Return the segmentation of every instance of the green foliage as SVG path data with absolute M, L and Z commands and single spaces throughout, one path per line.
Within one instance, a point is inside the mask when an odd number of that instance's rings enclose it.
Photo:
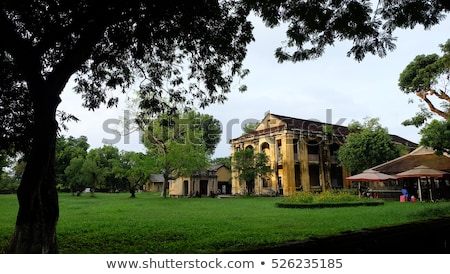
M 113 172 L 113 168 L 112 159 L 119 159 L 119 151 L 116 147 L 105 145 L 100 148 L 91 149 L 86 156 L 86 158 L 83 164 L 82 171 L 85 175 L 91 189 L 91 195 L 93 195 L 96 188 L 99 187 L 104 188 L 108 187 L 109 189 L 113 190 L 113 183 L 117 178 Z
M 220 141 L 222 132 L 222 126 L 219 120 L 215 119 L 212 115 L 199 113 L 200 112 L 191 111 L 184 115 L 182 119 L 184 123 L 189 125 L 190 130 L 194 132 L 199 131 L 200 133 L 199 139 L 197 143 L 203 145 L 206 151 L 209 155 L 213 155 L 215 150 L 217 146 Z
M 48 81 L 58 79 L 54 94 L 58 96 L 66 82 L 74 73 L 77 84 L 76 91 L 82 95 L 86 107 L 93 109 L 104 103 L 111 107 L 117 103 L 117 97 L 107 95 L 108 90 L 124 90 L 129 87 L 138 79 L 143 79 L 141 93 L 143 100 L 141 105 L 143 110 L 159 113 L 174 103 L 188 104 L 198 99 L 201 106 L 224 101 L 235 76 L 244 77 L 249 71 L 242 67 L 248 44 L 253 40 L 252 25 L 247 19 L 252 11 L 272 28 L 282 24 L 288 26 L 286 43 L 275 52 L 280 62 L 288 60 L 295 61 L 313 59 L 321 56 L 327 47 L 342 39 L 354 42 L 348 53 L 360 61 L 368 53 L 383 56 L 395 47 L 392 33 L 397 27 L 408 28 L 421 24 L 427 28 L 439 23 L 449 10 L 447 1 L 437 1 L 432 4 L 425 1 L 380 1 L 375 8 L 373 2 L 364 0 L 321 1 L 298 1 L 286 0 L 270 2 L 252 1 L 196 2 L 175 1 L 169 5 L 165 3 L 144 3 L 137 1 L 97 4 L 77 2 L 54 5 L 48 1 L 36 1 L 27 5 L 11 2 L 5 3 L 2 7 L 3 14 L 16 14 L 3 17 L 1 22 L 3 38 L 0 44 L 1 80 L 0 103 L 11 108 L 3 110 L 0 116 L 3 135 L 0 144 L 20 150 L 29 145 L 30 136 L 26 129 L 33 123 L 31 104 L 32 93 L 39 92 L 27 90 L 31 85 L 26 81 L 34 66 L 26 66 L 32 58 L 37 64 L 35 73 Z M 43 18 L 32 14 L 49 14 Z M 28 61 L 19 57 L 29 55 Z M 86 39 L 71 39 L 83 36 Z M 189 76 L 183 77 L 183 70 Z
M 288 196 L 283 199 L 283 202 L 290 203 L 313 203 L 314 201 L 314 193 L 309 191 L 299 191 L 292 195 Z
M 420 132 L 422 136 L 420 142 L 421 145 L 427 146 L 435 149 L 437 154 L 441 155 L 444 153 L 450 153 L 450 121 L 448 120 L 441 121 L 437 120 L 433 120 L 423 127 Z
M 165 180 L 161 196 L 166 197 L 166 188 L 169 178 L 176 178 L 182 176 L 189 176 L 196 172 L 203 170 L 209 165 L 210 157 L 219 141 L 221 132 L 220 122 L 211 116 L 190 111 L 182 115 L 176 115 L 162 114 L 156 119 L 152 119 L 144 124 L 144 120 L 139 121 L 141 128 L 145 129 L 145 133 L 143 137 L 144 143 L 147 149 L 147 154 L 154 159 L 154 165 L 153 169 L 155 173 L 163 173 Z
M 6 173 L 0 173 L 0 192 L 12 193 L 16 192 L 18 187 L 19 187 L 19 180 L 11 176 L 10 176 Z
M 207 153 L 205 153 L 205 148 L 200 145 L 186 144 L 182 144 L 175 142 L 171 142 L 167 144 L 167 153 L 165 156 L 165 163 L 170 165 L 172 170 L 172 174 L 175 178 L 183 176 L 189 176 L 196 172 L 201 171 L 207 168 L 209 164 L 209 157 Z
M 332 126 L 330 125 L 325 125 L 322 127 L 322 131 L 327 134 L 331 135 L 334 134 L 334 130 Z
M 365 130 L 367 130 L 375 132 L 384 132 L 388 133 L 387 128 L 382 127 L 382 126 L 379 122 L 379 118 L 375 118 L 365 117 L 362 123 L 361 122 L 352 120 L 352 122 L 348 124 L 348 129 L 350 133 L 360 133 Z
M 403 92 L 408 94 L 413 92 L 418 97 L 426 104 L 427 108 L 422 105 L 420 111 L 412 118 L 403 122 L 404 125 L 413 125 L 420 128 L 427 120 L 431 118 L 431 113 L 434 113 L 445 119 L 449 119 L 450 107 L 449 109 L 450 99 L 447 93 L 450 79 L 450 39 L 445 43 L 440 45 L 442 56 L 437 54 L 421 55 L 416 56 L 405 68 L 400 74 L 398 85 Z M 430 99 L 434 98 L 440 102 L 440 106 L 436 106 L 436 103 Z
M 420 55 L 416 56 L 412 62 L 407 65 L 400 75 L 398 84 L 401 90 L 406 93 L 414 92 L 428 92 L 431 87 L 436 81 L 435 76 L 442 74 L 442 69 L 439 68 L 438 64 L 439 56 L 436 54 L 429 55 Z
M 135 198 L 135 194 L 136 190 L 140 188 L 150 176 L 152 170 L 154 165 L 154 159 L 142 153 L 138 152 L 122 151 L 120 154 L 118 159 L 110 159 L 109 161 L 112 167 L 112 172 L 116 178 L 126 181 L 132 198 Z
M 85 158 L 79 156 L 72 159 L 71 160 L 69 164 L 64 171 L 64 173 L 66 176 L 66 180 L 63 185 L 68 186 L 71 192 L 72 193 L 76 192 L 80 192 L 85 189 L 88 185 L 87 184 L 87 180 L 86 175 L 84 172 L 83 167 L 85 160 Z
M 256 130 L 256 129 L 259 125 L 259 122 L 253 122 L 255 123 L 249 122 L 244 125 L 242 129 L 244 133 L 250 133 Z
M 67 183 L 73 179 L 66 177 L 65 170 L 70 164 L 71 160 L 75 158 L 79 158 L 83 159 L 86 157 L 89 146 L 87 137 L 83 136 L 76 138 L 72 136 L 67 137 L 63 136 L 58 136 L 56 143 L 55 167 L 56 179 L 57 184 L 61 187 L 68 187 Z
M 353 125 L 349 125 L 351 132 L 347 137 L 346 143 L 339 148 L 338 157 L 340 163 L 348 168 L 353 172 L 362 172 L 364 170 L 400 156 L 400 152 L 399 149 L 392 140 L 392 137 L 388 134 L 387 129 L 382 127 L 378 122 L 378 119 L 366 119 L 366 122 L 362 125 L 358 122 L 353 123 Z
M 162 114 L 157 117 L 158 118 L 138 120 L 139 126 L 145 131 L 144 142 L 147 148 L 154 146 L 161 147 L 162 143 L 173 141 L 182 144 L 190 144 L 203 146 L 208 154 L 212 155 L 217 145 L 220 141 L 220 137 L 222 133 L 221 123 L 211 115 L 201 113 L 193 111 L 189 111 L 185 113 Z
M 4 151 L 0 150 L 0 174 L 3 174 L 4 170 L 2 170 L 10 165 L 10 160 L 7 153 Z
M 219 165 L 223 165 L 230 169 L 231 169 L 232 166 L 231 161 L 231 156 L 227 157 L 221 157 L 213 159 L 211 160 L 212 164 Z
M 422 104 L 419 106 L 420 110 L 412 117 L 402 122 L 402 125 L 407 126 L 414 126 L 417 128 L 421 127 L 422 126 L 426 123 L 426 121 L 432 118 L 433 116 L 433 112 L 432 112 L 423 104 Z
M 348 191 L 339 191 L 330 190 L 318 193 L 306 191 L 299 191 L 283 199 L 283 203 L 290 203 L 294 204 L 303 203 L 334 203 L 349 202 L 360 201 L 359 197 Z
M 297 1 L 285 0 L 272 2 L 251 1 L 257 7 L 256 12 L 266 23 L 270 27 L 274 27 L 283 23 L 288 26 L 286 43 L 283 47 L 279 47 L 276 51 L 276 56 L 280 62 L 289 61 L 300 61 L 313 59 L 322 56 L 327 46 L 333 46 L 336 40 L 353 40 L 353 47 L 348 51 L 347 56 L 353 55 L 356 60 L 362 60 L 367 53 L 384 57 L 388 51 L 395 49 L 395 38 L 391 35 L 397 27 L 404 28 L 412 28 L 417 24 L 421 24 L 428 28 L 436 24 L 445 17 L 444 13 L 449 11 L 449 5 L 444 1 L 439 1 L 433 5 L 425 1 L 416 0 L 412 1 L 377 1 L 377 6 L 373 8 L 374 2 L 362 0 L 354 1 L 347 0 L 337 1 L 320 0 L 316 1 Z
M 233 158 L 232 166 L 238 173 L 238 179 L 246 182 L 247 193 L 249 194 L 253 192 L 255 181 L 258 177 L 264 177 L 268 175 L 268 173 L 272 172 L 271 168 L 268 165 L 268 158 L 266 154 L 262 152 L 256 153 L 252 148 L 246 148 L 248 149 L 241 150 L 234 153 Z

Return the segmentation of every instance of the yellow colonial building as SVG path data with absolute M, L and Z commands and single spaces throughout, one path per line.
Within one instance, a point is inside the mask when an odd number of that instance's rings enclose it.
M 259 195 L 290 195 L 301 189 L 306 191 L 313 190 L 321 190 L 335 188 L 351 188 L 350 184 L 346 182 L 345 178 L 351 175 L 346 167 L 339 166 L 337 158 L 337 152 L 340 146 L 345 142 L 348 131 L 346 126 L 322 123 L 317 121 L 301 119 L 268 113 L 253 132 L 241 136 L 230 141 L 232 153 L 232 161 L 235 152 L 244 149 L 251 148 L 258 152 L 264 152 L 268 157 L 272 172 L 263 178 L 256 178 L 253 193 Z M 247 190 L 245 182 L 238 179 L 237 170 L 232 170 L 232 194 L 246 194 Z M 412 143 L 396 135 L 392 135 L 393 141 L 407 145 Z
M 169 195 L 172 197 L 198 197 L 215 196 L 219 194 L 231 194 L 231 172 L 229 168 L 224 165 L 213 165 L 204 171 L 195 173 L 191 176 L 187 177 L 179 177 L 169 183 Z

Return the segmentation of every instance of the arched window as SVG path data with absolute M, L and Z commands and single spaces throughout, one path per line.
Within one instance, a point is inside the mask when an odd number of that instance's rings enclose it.
M 261 144 L 261 152 L 265 153 L 268 157 L 270 154 L 270 145 L 266 142 L 265 142 Z

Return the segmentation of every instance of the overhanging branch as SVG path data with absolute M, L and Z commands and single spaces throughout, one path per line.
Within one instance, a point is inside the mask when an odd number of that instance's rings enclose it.
M 416 93 L 416 94 L 419 98 L 423 99 L 428 106 L 431 112 L 436 113 L 436 114 L 445 119 L 449 118 L 449 117 L 448 113 L 441 110 L 435 107 L 433 103 L 428 98 L 426 93 Z

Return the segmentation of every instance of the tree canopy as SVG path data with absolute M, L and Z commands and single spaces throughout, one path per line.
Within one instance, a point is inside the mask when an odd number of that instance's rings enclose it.
M 421 145 L 427 146 L 432 148 L 435 150 L 436 154 L 441 155 L 445 153 L 450 153 L 450 120 L 438 120 L 434 119 L 423 127 L 420 132 L 422 136 L 420 142 Z
M 32 139 L 29 128 L 33 123 L 33 99 L 30 81 L 39 79 L 44 82 L 47 90 L 51 87 L 56 88 L 58 95 L 70 77 L 75 74 L 76 91 L 84 98 L 84 106 L 92 110 L 103 104 L 113 107 L 117 102 L 117 97 L 105 91 L 118 89 L 125 91 L 137 80 L 141 82 L 142 107 L 156 113 L 169 107 L 170 102 L 179 101 L 190 103 L 197 99 L 201 106 L 224 101 L 235 76 L 245 76 L 248 72 L 241 66 L 246 53 L 246 47 L 252 40 L 252 24 L 247 19 L 251 11 L 262 18 L 268 27 L 274 28 L 281 24 L 288 25 L 286 42 L 275 51 L 279 62 L 308 60 L 320 57 L 328 46 L 332 46 L 336 41 L 349 40 L 354 43 L 347 53 L 360 61 L 367 53 L 385 56 L 387 51 L 395 49 L 395 39 L 392 34 L 396 28 L 414 28 L 418 23 L 428 28 L 438 23 L 450 9 L 449 1 L 389 0 L 380 1 L 348 0 L 296 1 L 292 0 L 266 1 L 251 0 L 235 1 L 152 1 L 148 3 L 136 0 L 99 2 L 87 0 L 64 3 L 49 0 L 28 2 L 16 1 L 2 1 L 0 20 L 0 34 L 3 38 L 0 43 L 1 85 L 0 103 L 9 108 L 0 108 L 3 144 L 8 144 L 8 149 L 23 150 L 25 145 Z
M 122 179 L 126 181 L 132 198 L 136 198 L 135 194 L 136 190 L 140 188 L 150 176 L 151 172 L 154 167 L 154 159 L 150 157 L 150 156 L 140 152 L 122 151 L 119 156 L 119 159 L 110 159 L 109 161 L 112 166 L 112 172 L 116 178 Z
M 341 146 L 338 151 L 338 158 L 341 164 L 347 167 L 352 172 L 359 172 L 400 156 L 400 151 L 393 141 L 386 128 L 383 128 L 379 123 L 378 118 L 366 118 L 362 125 L 359 121 L 354 121 L 348 125 L 350 133 L 347 137 L 346 143 Z
M 445 43 L 440 45 L 442 56 L 436 54 L 424 55 L 424 54 L 416 56 L 405 68 L 400 74 L 398 84 L 401 90 L 407 94 L 414 94 L 427 105 L 422 107 L 418 113 L 412 118 L 403 122 L 404 125 L 413 125 L 417 127 L 422 125 L 435 114 L 445 119 L 450 118 L 450 96 L 448 95 L 450 80 L 450 39 Z
M 59 213 L 54 165 L 56 140 L 59 125 L 56 119 L 61 92 L 70 78 L 75 80 L 75 90 L 83 99 L 83 105 L 92 111 L 104 104 L 110 107 L 117 104 L 117 98 L 112 91 L 119 90 L 124 92 L 137 82 L 140 84 L 141 108 L 150 113 L 172 112 L 180 103 L 188 107 L 196 103 L 201 107 L 218 102 L 224 102 L 235 78 L 244 77 L 248 72 L 242 65 L 248 45 L 253 39 L 251 22 L 247 19 L 251 12 L 262 18 L 268 27 L 274 27 L 282 23 L 288 26 L 286 44 L 275 51 L 279 61 L 300 61 L 320 57 L 326 48 L 336 41 L 349 40 L 354 44 L 347 54 L 361 61 L 367 53 L 383 56 L 395 47 L 392 33 L 397 27 L 410 28 L 420 23 L 428 28 L 438 23 L 450 9 L 449 1 L 390 0 L 378 1 L 376 6 L 369 0 L 321 0 L 307 1 L 285 0 L 271 1 L 243 0 L 239 1 L 169 0 L 142 1 L 138 0 L 121 1 L 117 0 L 103 1 L 88 0 L 74 1 L 40 0 L 34 1 L 7 1 L 0 3 L 0 117 L 1 137 L 0 150 L 12 154 L 21 151 L 26 153 L 27 163 L 18 192 L 19 210 L 15 231 L 8 252 L 57 253 L 56 229 Z M 73 118 L 69 113 L 65 118 Z
M 248 149 L 241 150 L 234 153 L 232 159 L 232 165 L 233 169 L 237 171 L 238 178 L 236 179 L 245 181 L 247 193 L 249 194 L 254 191 L 255 184 L 255 180 L 259 178 L 264 178 L 272 171 L 269 165 L 268 166 L 269 161 L 268 156 L 263 152 L 256 153 L 253 148 L 246 148 Z
M 161 196 L 166 197 L 166 189 L 169 178 L 176 178 L 182 176 L 189 176 L 207 167 L 210 161 L 210 157 L 213 153 L 220 140 L 220 136 L 222 132 L 220 122 L 210 115 L 202 114 L 194 111 L 190 111 L 182 114 L 164 114 L 156 118 L 146 122 L 140 121 L 140 125 L 144 132 L 143 139 L 149 155 L 155 159 L 154 167 L 155 173 L 161 173 L 165 176 Z

